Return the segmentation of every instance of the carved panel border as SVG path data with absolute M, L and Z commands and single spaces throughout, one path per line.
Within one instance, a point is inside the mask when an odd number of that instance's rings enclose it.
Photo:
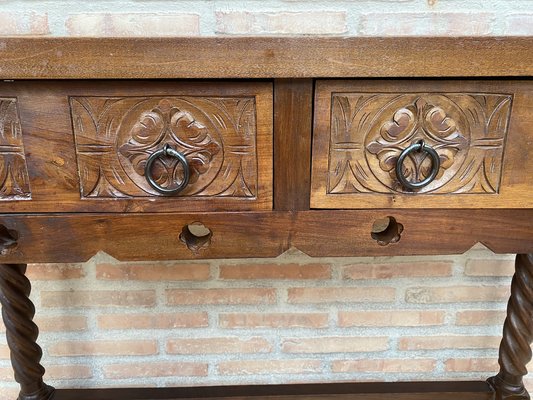
M 19 200 L 31 200 L 31 192 L 22 136 L 22 131 L 16 98 L 0 98 L 0 201 Z
M 256 199 L 258 183 L 256 136 L 256 108 L 255 97 L 204 97 L 182 96 L 108 97 L 70 97 L 70 108 L 75 138 L 82 198 L 142 198 L 160 196 L 148 183 L 144 176 L 144 169 L 148 156 L 168 143 L 184 154 L 189 162 L 190 177 L 189 186 L 178 195 L 186 197 L 218 197 Z M 175 159 L 161 159 L 156 164 L 155 178 L 163 187 L 173 179 L 178 179 L 182 171 Z
M 435 180 L 427 186 L 416 191 L 420 193 L 444 194 L 459 193 L 494 194 L 499 192 L 502 170 L 502 163 L 512 104 L 512 95 L 503 94 L 469 93 L 332 93 L 331 130 L 328 164 L 327 194 L 373 193 L 411 193 L 399 185 L 395 176 L 396 162 L 402 150 L 415 142 L 423 140 L 437 151 L 441 160 L 441 168 Z M 411 180 L 421 180 L 429 173 L 431 162 L 427 154 L 413 153 L 404 164 L 404 174 Z

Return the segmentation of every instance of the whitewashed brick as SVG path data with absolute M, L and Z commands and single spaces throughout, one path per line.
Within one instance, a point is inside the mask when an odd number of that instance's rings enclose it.
M 77 14 L 69 16 L 66 22 L 67 32 L 73 36 L 108 36 L 112 37 L 121 36 L 170 36 L 199 35 L 199 15 L 182 13 L 172 14 L 114 13 L 88 13 L 86 14 Z
M 346 12 L 312 12 L 216 12 L 216 32 L 222 34 L 235 34 L 239 35 L 246 34 L 313 34 L 333 35 L 346 33 L 347 29 Z
M 533 36 L 533 13 L 528 14 L 515 14 L 507 16 L 505 22 L 506 22 L 505 33 L 507 35 L 516 35 Z
M 39 13 L 30 11 L 28 12 L 16 12 L 0 11 L 0 35 L 44 35 L 49 34 L 48 16 L 47 13 Z
M 477 36 L 490 35 L 492 32 L 493 15 L 489 13 L 469 13 L 447 12 L 433 12 L 421 13 L 371 13 L 360 16 L 359 33 L 365 36 Z

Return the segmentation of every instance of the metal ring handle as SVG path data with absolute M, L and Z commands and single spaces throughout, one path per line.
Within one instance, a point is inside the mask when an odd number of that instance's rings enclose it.
M 152 154 L 150 156 L 147 160 L 145 168 L 145 177 L 151 187 L 161 194 L 168 195 L 176 194 L 183 190 L 187 186 L 190 177 L 189 166 L 188 162 L 184 155 L 171 147 L 166 143 L 163 148 L 156 151 Z M 152 167 L 155 160 L 164 155 L 177 158 L 179 163 L 181 163 L 184 171 L 183 181 L 175 187 L 168 187 L 166 188 L 159 185 L 154 179 L 152 175 Z
M 424 141 L 420 141 L 414 144 L 413 144 L 402 151 L 396 163 L 396 175 L 398 180 L 402 185 L 404 187 L 410 189 L 419 189 L 427 185 L 433 181 L 437 175 L 440 168 L 440 158 L 437 152 L 432 148 L 424 143 Z M 411 182 L 406 179 L 402 172 L 404 160 L 412 151 L 423 151 L 428 153 L 432 160 L 432 166 L 431 173 L 423 180 L 419 182 Z

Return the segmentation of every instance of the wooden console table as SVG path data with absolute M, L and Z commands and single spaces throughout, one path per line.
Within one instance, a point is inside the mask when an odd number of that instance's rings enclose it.
M 0 38 L 0 142 L 0 297 L 15 378 L 21 385 L 20 400 L 81 399 L 273 398 L 430 399 L 529 399 L 523 384 L 533 331 L 533 38 L 305 38 L 187 38 L 143 39 Z M 375 384 L 342 384 L 163 389 L 56 390 L 44 384 L 34 307 L 29 299 L 30 283 L 25 276 L 26 263 L 86 261 L 100 249 L 121 260 L 152 260 L 276 256 L 293 246 L 312 256 L 363 256 L 462 253 L 479 241 L 497 253 L 517 253 L 516 269 L 499 356 L 500 372 L 486 382 Z

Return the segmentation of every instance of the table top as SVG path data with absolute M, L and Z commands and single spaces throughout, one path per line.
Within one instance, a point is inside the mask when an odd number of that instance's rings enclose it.
M 0 79 L 128 79 L 151 78 L 167 79 L 184 78 L 265 78 L 430 77 L 516 77 L 533 76 L 533 37 L 421 38 L 410 37 L 382 38 L 327 37 L 220 37 L 136 38 L 84 38 L 2 37 L 0 41 Z

